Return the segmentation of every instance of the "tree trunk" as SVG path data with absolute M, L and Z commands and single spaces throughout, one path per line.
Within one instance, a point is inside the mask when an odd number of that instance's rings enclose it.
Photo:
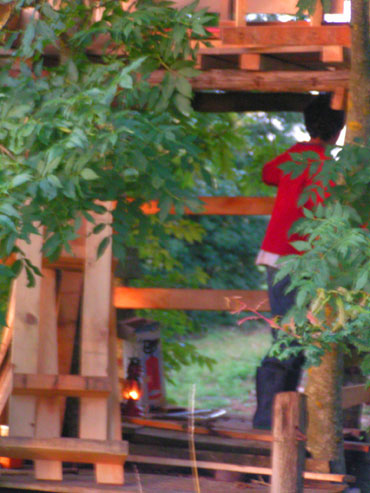
M 331 465 L 331 472 L 336 473 L 345 473 L 345 467 L 343 445 L 343 432 L 341 398 L 342 378 L 343 372 L 342 355 L 334 345 L 331 352 L 327 352 L 323 357 L 320 366 L 316 367 L 311 367 L 308 372 L 308 379 L 306 391 L 307 397 L 308 417 L 307 440 L 307 449 L 312 455 L 314 459 L 322 459 L 330 461 Z
M 370 133 L 370 49 L 369 16 L 369 0 L 351 0 L 351 22 L 352 28 L 350 86 L 347 120 L 347 129 L 346 142 L 350 143 L 356 138 L 367 140 Z
M 349 99 L 347 118 L 347 124 L 346 143 L 353 143 L 356 138 L 365 143 L 368 139 L 370 134 L 370 37 L 369 26 L 370 6 L 368 0 L 351 0 L 351 14 L 352 36 L 350 84 Z M 366 381 L 359 367 L 360 362 L 358 354 L 354 352 L 345 358 L 344 364 L 345 368 L 344 373 L 344 385 L 348 385 L 360 383 Z M 362 405 L 358 405 L 344 411 L 344 426 L 350 428 L 360 428 L 361 422 L 361 411 Z M 369 164 L 365 162 L 365 167 Z

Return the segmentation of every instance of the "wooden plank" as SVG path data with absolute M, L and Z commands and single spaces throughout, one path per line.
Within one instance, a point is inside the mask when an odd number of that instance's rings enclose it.
M 204 203 L 196 210 L 185 209 L 185 213 L 191 215 L 267 215 L 271 214 L 275 199 L 272 197 L 199 197 L 199 200 Z M 143 212 L 148 215 L 158 213 L 159 209 L 156 201 L 145 203 L 142 207 Z M 169 212 L 174 213 L 174 208 Z
M 318 70 L 298 71 L 288 71 L 256 72 L 228 69 L 221 70 L 215 69 L 204 71 L 199 75 L 191 80 L 193 90 L 214 90 L 237 91 L 287 92 L 289 92 L 332 91 L 339 87 L 343 87 L 348 88 L 349 82 L 349 70 L 322 71 Z M 150 83 L 154 85 L 159 84 L 164 77 L 165 71 L 159 70 L 153 72 L 149 79 Z
M 306 396 L 297 392 L 281 392 L 275 396 L 273 408 L 273 433 L 271 493 L 303 493 L 303 476 L 305 456 L 306 409 Z
M 8 354 L 12 340 L 14 320 L 16 304 L 15 295 L 15 283 L 13 283 L 10 292 L 9 302 L 7 314 L 7 325 L 2 328 L 1 340 L 0 349 L 0 368 Z
M 223 27 L 221 30 L 221 36 L 224 45 L 249 46 L 298 46 L 317 45 L 322 46 L 339 45 L 349 47 L 351 43 L 350 25 L 327 25 L 323 26 L 297 25 L 294 23 L 277 23 L 269 26 L 260 25 L 256 26 L 250 25 L 246 27 Z
M 11 360 L 14 371 L 20 373 L 36 373 L 38 362 L 39 321 L 41 277 L 35 276 L 35 285 L 32 289 L 27 287 L 27 277 L 24 268 L 13 285 L 15 303 L 14 307 L 13 330 Z M 11 396 L 9 400 L 9 417 L 10 435 L 29 437 L 34 435 L 36 400 L 34 396 Z M 30 235 L 31 243 L 19 242 L 19 246 L 29 260 L 41 270 L 42 255 L 41 251 L 43 239 L 41 235 Z
M 346 111 L 347 107 L 348 97 L 348 92 L 349 91 L 344 88 L 338 88 L 333 94 L 331 101 L 330 107 L 335 110 L 341 110 Z
M 330 46 L 326 46 L 322 47 L 321 56 L 321 60 L 325 63 L 339 63 L 343 62 L 344 58 L 344 51 L 343 46 L 336 45 L 332 45 Z
M 84 258 L 70 257 L 62 256 L 51 263 L 47 258 L 43 258 L 42 264 L 44 268 L 54 269 L 58 269 L 67 271 L 78 272 L 82 272 L 84 268 Z
M 109 323 L 111 304 L 111 274 L 112 254 L 111 243 L 105 250 L 104 254 L 97 260 L 97 252 L 100 242 L 111 233 L 111 216 L 109 211 L 102 215 L 92 214 L 97 223 L 105 223 L 109 225 L 99 234 L 91 234 L 95 224 L 87 223 L 86 251 L 82 316 L 81 333 L 81 375 L 86 376 L 95 376 L 108 377 L 109 355 Z M 79 432 L 80 438 L 106 440 L 108 431 L 108 407 L 106 398 L 95 398 L 85 397 L 80 400 L 80 411 Z M 97 483 L 123 484 L 123 466 L 95 463 L 95 470 Z
M 239 68 L 243 70 L 256 70 L 256 71 L 261 69 L 261 55 L 260 55 L 256 53 L 251 53 L 249 54 L 241 54 L 239 60 Z
M 345 409 L 361 404 L 370 404 L 370 387 L 366 384 L 359 384 L 355 385 L 344 386 L 342 389 L 342 408 Z
M 1 370 L 0 379 L 0 416 L 5 409 L 7 403 L 11 394 L 13 386 L 13 375 L 12 370 L 11 363 L 8 357 Z
M 107 377 L 84 377 L 80 375 L 46 374 L 14 374 L 13 379 L 13 393 L 17 395 L 30 395 L 50 397 L 68 396 L 79 397 L 108 397 L 111 390 L 110 382 Z
M 270 455 L 247 454 L 241 451 L 237 452 L 210 450 L 201 450 L 197 444 L 196 454 L 197 460 L 201 460 L 214 462 L 231 463 L 240 465 L 244 465 L 266 467 L 271 467 L 271 459 Z M 189 459 L 189 452 L 187 447 L 182 448 L 178 447 L 143 444 L 131 442 L 129 446 L 129 450 L 130 454 L 144 456 L 169 457 L 183 459 Z M 328 461 L 307 458 L 305 462 L 306 471 L 317 472 L 321 472 L 330 473 L 330 465 Z
M 243 92 L 230 91 L 226 92 L 203 92 L 199 91 L 194 94 L 192 105 L 196 111 L 205 112 L 229 112 L 264 111 L 268 112 L 273 111 L 287 111 L 302 112 L 312 99 L 312 95 L 305 93 L 289 93 Z
M 38 373 L 45 374 L 45 376 L 52 376 L 58 373 L 57 334 L 56 293 L 56 274 L 54 270 L 48 269 L 42 270 L 40 316 L 39 339 L 38 364 Z M 37 402 L 35 425 L 35 436 L 38 438 L 51 438 L 60 437 L 61 431 L 60 406 L 58 398 L 42 395 Z M 62 463 L 57 460 L 35 460 L 35 475 L 36 479 L 49 480 L 62 480 Z
M 122 345 L 118 342 L 117 333 L 117 324 L 116 309 L 111 302 L 110 308 L 109 331 L 109 354 L 108 381 L 110 382 L 111 390 L 108 400 L 108 429 L 107 436 L 109 440 L 118 440 L 122 439 L 122 422 L 120 402 L 121 400 L 121 388 L 119 380 L 119 373 L 118 364 L 119 352 L 118 348 Z M 112 278 L 111 289 L 111 299 L 113 299 L 113 294 L 114 284 Z
M 247 429 L 248 430 L 222 428 L 214 426 L 211 428 L 196 426 L 195 431 L 195 435 L 196 443 L 203 447 L 207 447 L 212 446 L 212 451 L 215 446 L 219 446 L 223 451 L 226 446 L 228 451 L 235 449 L 234 451 L 258 449 L 260 454 L 270 450 L 272 442 L 272 436 L 270 431 Z M 133 442 L 136 435 L 141 439 L 148 436 L 151 444 L 155 442 L 162 445 L 167 442 L 183 443 L 187 444 L 188 439 L 187 434 L 187 423 L 171 422 L 159 420 L 149 420 L 139 417 L 125 417 L 125 422 L 122 427 L 124 434 L 130 435 Z M 368 453 L 370 449 L 370 443 L 358 442 L 344 440 L 344 449 Z
M 125 461 L 128 451 L 128 447 L 126 442 L 119 440 L 115 441 L 93 440 L 73 438 L 55 438 L 49 439 L 18 437 L 2 437 L 0 441 L 0 452 L 1 456 L 16 458 L 23 458 L 31 460 L 52 460 L 82 463 L 94 463 L 98 462 L 102 464 L 121 466 Z
M 243 311 L 249 311 L 246 309 L 257 309 L 262 312 L 269 310 L 269 303 L 266 291 L 230 290 L 196 289 L 158 288 L 138 288 L 134 287 L 116 286 L 114 292 L 114 298 L 113 303 L 116 308 L 135 309 L 145 308 L 156 309 L 197 310 L 220 310 L 233 311 L 240 308 Z
M 239 472 L 248 474 L 271 475 L 271 468 L 233 464 L 229 464 L 207 461 L 197 461 L 197 467 L 200 469 L 229 471 Z M 190 460 L 171 458 L 153 457 L 129 454 L 127 458 L 127 462 L 143 463 L 177 467 L 182 467 L 191 468 L 194 463 Z M 355 482 L 356 478 L 353 475 L 310 472 L 306 471 L 303 474 L 304 478 L 313 480 L 333 482 Z
M 253 430 L 244 431 L 221 428 L 214 425 L 211 429 L 203 426 L 195 426 L 194 431 L 195 434 L 208 435 L 216 435 L 225 437 L 236 438 L 244 440 L 256 440 L 266 442 L 272 442 L 272 437 L 271 432 L 263 430 Z M 187 432 L 188 430 L 188 422 L 183 422 L 169 421 L 150 419 L 138 417 L 125 417 L 126 421 L 134 424 L 167 430 Z

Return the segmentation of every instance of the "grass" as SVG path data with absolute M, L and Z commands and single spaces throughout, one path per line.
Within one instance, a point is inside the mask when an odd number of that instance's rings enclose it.
M 195 383 L 196 387 L 195 407 L 199 409 L 219 408 L 221 407 L 230 409 L 236 412 L 240 411 L 244 412 L 254 388 L 254 377 L 256 368 L 270 346 L 271 339 L 269 328 L 259 324 L 248 328 L 232 327 L 214 329 L 202 337 L 189 341 L 195 344 L 201 353 L 217 360 L 212 369 L 195 365 L 182 368 L 181 371 L 170 374 L 171 382 L 166 382 L 166 390 L 168 402 L 187 408 L 191 386 Z

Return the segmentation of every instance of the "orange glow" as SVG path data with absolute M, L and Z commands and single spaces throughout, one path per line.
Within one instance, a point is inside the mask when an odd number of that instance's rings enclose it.
M 5 469 L 18 468 L 22 467 L 23 463 L 23 460 L 21 459 L 17 459 L 4 457 L 0 457 L 0 466 Z
M 124 382 L 122 390 L 122 397 L 126 400 L 132 399 L 133 400 L 139 400 L 142 394 L 140 384 L 136 380 L 132 379 L 126 379 Z
M 139 393 L 135 390 L 133 390 L 129 392 L 129 398 L 133 399 L 134 400 L 138 400 L 140 397 Z

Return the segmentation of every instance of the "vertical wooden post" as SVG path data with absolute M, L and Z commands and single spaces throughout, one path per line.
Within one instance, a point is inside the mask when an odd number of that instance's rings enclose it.
M 276 395 L 274 402 L 273 417 L 273 434 L 272 467 L 271 493 L 303 493 L 303 474 L 305 454 L 304 439 L 306 416 L 306 399 L 304 395 L 297 392 L 284 392 Z
M 247 11 L 246 6 L 246 0 L 235 0 L 234 6 L 235 18 L 236 27 L 244 27 L 246 24 L 246 15 Z
M 11 355 L 11 360 L 14 372 L 21 373 L 37 373 L 38 358 L 40 293 L 41 279 L 36 275 L 34 288 L 27 288 L 27 276 L 24 268 L 13 285 L 14 306 L 12 306 L 13 332 Z M 32 396 L 11 395 L 9 402 L 9 432 L 11 436 L 34 437 L 36 398 Z M 32 263 L 41 270 L 42 256 L 41 250 L 43 239 L 42 235 L 30 235 L 31 243 L 20 242 L 19 246 Z
M 103 255 L 97 260 L 97 248 L 104 237 L 110 234 L 110 227 L 106 227 L 100 234 L 91 234 L 95 225 L 89 223 L 87 227 L 86 252 L 83 297 L 81 335 L 81 375 L 86 376 L 109 376 L 109 328 L 111 304 L 111 272 L 112 252 L 111 245 L 107 247 Z M 80 417 L 79 430 L 80 438 L 108 440 L 108 428 L 109 412 L 107 399 L 103 397 L 83 397 L 80 402 Z M 97 463 L 95 467 L 96 481 L 100 483 L 123 484 L 124 478 L 122 465 L 101 464 Z M 103 215 L 94 215 L 98 222 L 110 223 L 110 213 Z
M 56 275 L 55 270 L 47 269 L 42 270 L 43 277 L 41 283 L 41 293 L 39 343 L 38 374 L 58 374 L 57 324 L 56 303 Z M 60 411 L 60 402 L 59 398 L 53 397 L 40 397 L 37 402 L 35 425 L 35 435 L 39 438 L 53 438 L 60 437 L 61 428 Z M 62 480 L 62 462 L 55 460 L 35 460 L 35 475 L 36 479 L 50 480 Z

